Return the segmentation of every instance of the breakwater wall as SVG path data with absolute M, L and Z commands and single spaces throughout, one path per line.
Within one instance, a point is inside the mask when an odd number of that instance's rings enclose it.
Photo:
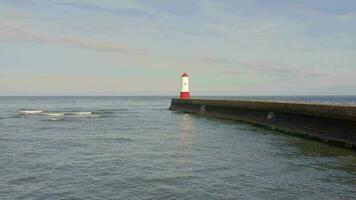
M 356 150 L 356 106 L 319 104 L 309 103 L 295 103 L 283 102 L 261 101 L 224 100 L 190 99 L 183 99 L 173 98 L 169 110 L 198 114 L 225 119 L 236 120 L 263 126 L 282 131 L 301 136 L 318 140 L 332 144 Z

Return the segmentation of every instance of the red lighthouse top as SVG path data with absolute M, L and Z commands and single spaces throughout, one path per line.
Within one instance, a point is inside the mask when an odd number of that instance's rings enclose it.
M 189 77 L 187 73 L 184 72 L 181 76 L 182 77 Z

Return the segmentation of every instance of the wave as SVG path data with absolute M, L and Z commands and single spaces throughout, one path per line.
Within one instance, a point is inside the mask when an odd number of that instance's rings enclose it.
M 80 111 L 78 112 L 74 112 L 71 114 L 76 115 L 90 115 L 94 114 L 90 111 Z
M 43 112 L 43 110 L 20 110 L 20 113 L 23 114 L 29 115 L 30 114 L 39 114 Z
M 95 110 L 97 111 L 93 111 L 92 114 L 106 114 L 104 115 L 111 114 L 115 114 L 115 111 L 109 110 Z
M 44 121 L 67 121 L 63 118 L 60 118 L 56 117 L 58 118 L 51 118 L 43 120 Z
M 50 118 L 59 118 L 84 117 L 82 118 L 89 117 L 113 117 L 117 111 L 117 110 L 102 109 L 92 110 L 81 110 L 77 109 L 73 110 L 51 110 L 31 109 L 20 109 L 19 112 L 21 114 L 17 115 L 20 117 L 26 115 L 34 115 L 47 116 Z M 125 109 L 121 109 L 119 110 L 123 110 Z
M 53 117 L 57 117 L 64 116 L 65 113 L 61 112 L 50 112 L 46 113 L 42 113 L 45 115 Z
M 82 117 L 84 118 L 89 117 L 100 117 L 103 115 L 100 115 L 94 112 L 90 111 L 78 111 L 76 112 L 72 112 L 68 115 L 72 115 L 74 117 Z

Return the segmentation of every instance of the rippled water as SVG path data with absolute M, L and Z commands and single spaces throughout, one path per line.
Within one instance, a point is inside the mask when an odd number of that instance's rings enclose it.
M 0 199 L 351 199 L 355 198 L 356 178 L 356 153 L 348 150 L 242 123 L 168 111 L 171 98 L 165 97 L 0 97 Z

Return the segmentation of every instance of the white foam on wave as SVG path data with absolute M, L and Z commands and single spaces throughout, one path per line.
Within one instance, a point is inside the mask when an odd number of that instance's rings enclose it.
M 102 117 L 101 113 L 97 113 L 96 111 L 79 111 L 81 110 L 75 111 L 53 111 L 39 110 L 33 110 L 27 109 L 29 110 L 19 110 L 19 113 L 23 115 L 35 115 L 48 116 L 48 118 L 54 119 L 69 118 L 71 117 L 86 118 Z
M 81 117 L 85 118 L 90 117 L 97 117 L 101 116 L 90 111 L 78 111 L 80 112 L 75 112 L 71 113 L 73 114 L 73 117 Z
M 42 110 L 21 110 L 20 113 L 25 114 L 39 114 L 43 112 Z
M 87 111 L 89 112 L 80 111 L 82 112 L 75 112 L 72 114 L 77 115 L 92 115 L 92 112 Z
M 58 121 L 62 119 L 58 118 L 51 118 L 48 120 L 53 121 Z
M 44 113 L 45 115 L 55 117 L 64 116 L 64 113 L 58 112 L 52 112 L 50 113 Z

